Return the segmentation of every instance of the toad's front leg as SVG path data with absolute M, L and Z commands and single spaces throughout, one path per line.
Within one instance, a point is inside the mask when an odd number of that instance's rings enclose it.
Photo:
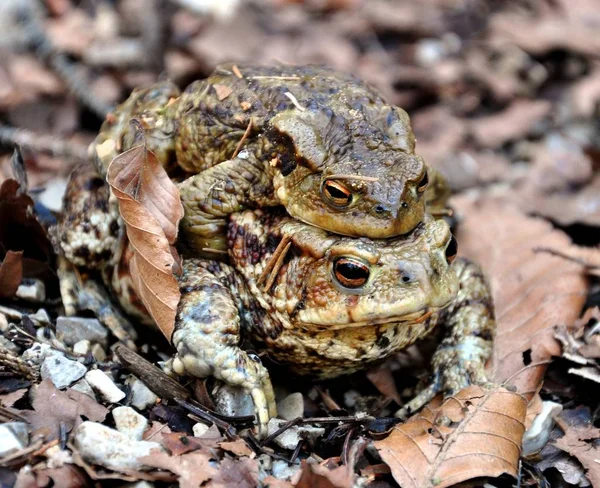
M 181 241 L 195 257 L 201 256 L 211 259 L 220 259 L 227 249 L 226 228 L 228 215 L 252 206 L 270 206 L 275 204 L 272 183 L 265 164 L 254 155 L 255 150 L 251 145 L 235 158 L 225 161 L 188 178 L 179 185 L 182 204 L 186 213 L 180 224 Z
M 441 391 L 445 397 L 454 395 L 471 384 L 484 385 L 489 384 L 485 372 L 485 364 L 492 352 L 494 335 L 496 326 L 491 291 L 480 267 L 466 259 L 460 257 L 452 265 L 459 278 L 460 288 L 457 298 L 451 305 L 431 318 L 444 326 L 445 335 L 432 359 L 433 377 L 431 385 L 421 392 L 402 409 L 395 413 L 397 417 L 404 417 L 419 409 Z
M 202 378 L 212 376 L 230 385 L 241 387 L 251 395 L 255 406 L 260 437 L 266 436 L 269 418 L 276 415 L 275 399 L 268 372 L 259 359 L 253 357 L 240 349 L 240 320 L 233 294 L 235 291 L 222 283 L 236 283 L 240 288 L 244 284 L 235 278 L 234 269 L 227 265 L 215 262 L 193 259 L 184 262 L 184 272 L 180 280 L 181 295 L 172 342 L 178 351 L 173 363 L 173 369 L 179 374 L 187 374 Z

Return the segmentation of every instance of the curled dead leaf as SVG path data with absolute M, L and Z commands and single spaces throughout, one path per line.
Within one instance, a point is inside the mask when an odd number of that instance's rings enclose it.
M 548 247 L 569 255 L 575 249 L 568 236 L 543 219 L 526 216 L 512 205 L 498 200 L 462 196 L 453 200 L 452 204 L 462 219 L 457 234 L 461 254 L 479 263 L 483 268 L 491 285 L 496 309 L 497 331 L 489 376 L 491 380 L 500 383 L 507 382 L 516 386 L 518 391 L 529 399 L 540 389 L 547 365 L 553 356 L 560 356 L 560 345 L 554 338 L 554 326 L 562 324 L 572 326 L 580 314 L 587 295 L 588 282 L 584 268 L 578 264 L 548 253 L 535 252 L 537 247 Z
M 23 273 L 23 252 L 21 251 L 17 252 L 8 250 L 0 266 L 0 297 L 12 297 L 16 292 L 22 279 Z
M 180 201 L 179 192 L 154 154 L 141 144 L 115 157 L 108 168 L 107 179 L 119 204 L 119 211 L 125 223 L 128 240 L 134 251 L 130 266 L 133 286 L 150 314 L 164 335 L 170 340 L 173 331 L 176 311 L 180 296 L 177 280 L 173 273 L 179 269 L 179 258 L 173 246 L 176 240 L 179 222 L 183 215 L 183 208 Z
M 598 447 L 598 441 L 600 438 L 600 429 L 589 427 L 578 427 L 570 426 L 566 431 L 564 436 L 556 441 L 555 445 L 562 450 L 574 456 L 579 460 L 586 470 L 586 474 L 593 486 L 600 486 L 600 464 L 598 460 L 600 459 L 600 447 Z
M 395 480 L 403 487 L 432 487 L 441 488 L 453 485 L 472 478 L 484 476 L 495 477 L 505 473 L 516 475 L 527 406 L 527 401 L 520 395 L 499 387 L 492 390 L 486 390 L 472 385 L 440 404 L 439 397 L 431 403 L 419 414 L 412 417 L 405 423 L 395 427 L 389 437 L 373 442 L 382 458 L 390 467 Z

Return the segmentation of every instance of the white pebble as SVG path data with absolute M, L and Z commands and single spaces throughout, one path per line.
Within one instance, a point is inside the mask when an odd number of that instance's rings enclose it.
M 277 404 L 277 411 L 279 416 L 286 420 L 292 420 L 298 417 L 303 416 L 304 410 L 304 401 L 302 393 L 298 392 L 289 395 L 282 400 Z
M 87 355 L 91 348 L 91 344 L 89 340 L 80 340 L 73 345 L 73 352 L 76 354 L 84 356 Z
M 19 285 L 15 295 L 19 298 L 26 301 L 35 302 L 41 302 L 45 300 L 46 294 L 45 287 L 44 283 L 38 280 L 34 280 L 26 284 Z
M 303 426 L 295 426 L 291 427 L 275 438 L 274 437 L 274 442 L 284 449 L 294 450 L 301 438 L 301 434 L 304 434 L 310 443 L 313 443 L 316 439 L 324 434 L 325 429 L 323 428 L 305 425 Z M 269 436 L 278 430 L 287 421 L 273 418 L 268 422 L 268 434 Z
M 112 410 L 112 414 L 114 419 L 117 430 L 133 440 L 138 441 L 142 440 L 143 435 L 148 425 L 148 420 L 130 407 L 125 406 L 121 406 Z
M 117 403 L 125 397 L 125 393 L 116 386 L 110 377 L 100 370 L 96 369 L 88 372 L 85 376 L 85 378 L 94 391 L 99 394 L 102 399 L 110 403 Z
M 93 391 L 88 382 L 84 379 L 81 379 L 71 386 L 71 389 L 76 391 L 87 395 L 96 400 L 96 397 Z
M 87 368 L 79 362 L 70 360 L 61 355 L 55 354 L 50 354 L 43 361 L 41 369 L 41 375 L 42 379 L 50 379 L 56 388 L 60 389 L 68 386 L 82 377 L 86 374 Z
M 73 437 L 75 447 L 86 461 L 120 472 L 147 469 L 138 459 L 149 454 L 152 449 L 161 449 L 159 443 L 153 442 L 132 440 L 122 433 L 96 422 L 84 421 L 76 430 Z
M 209 427 L 205 424 L 199 422 L 199 423 L 194 424 L 192 428 L 193 432 L 194 437 L 200 437 L 208 431 Z
M 135 407 L 139 410 L 143 410 L 153 405 L 157 402 L 158 398 L 143 382 L 136 377 L 132 376 L 127 382 L 130 386 L 131 390 L 131 405 Z
M 28 445 L 28 434 L 27 425 L 23 422 L 8 422 L 0 425 L 0 458 L 14 453 L 22 449 Z

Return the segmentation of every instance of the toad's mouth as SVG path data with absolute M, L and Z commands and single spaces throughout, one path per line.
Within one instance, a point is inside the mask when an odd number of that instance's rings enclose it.
M 397 323 L 409 323 L 414 324 L 423 322 L 429 318 L 431 315 L 446 307 L 427 307 L 427 308 L 407 314 L 399 316 L 392 316 L 382 317 L 360 321 L 353 321 L 341 324 L 323 324 L 303 322 L 300 324 L 303 326 L 312 326 L 329 330 L 336 330 L 350 328 L 364 327 Z

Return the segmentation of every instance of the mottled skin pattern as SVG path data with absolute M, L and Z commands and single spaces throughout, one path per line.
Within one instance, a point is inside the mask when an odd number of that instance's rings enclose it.
M 440 391 L 450 395 L 472 383 L 485 384 L 484 365 L 490 354 L 495 325 L 489 288 L 477 265 L 460 258 L 451 266 L 452 250 L 451 236 L 446 223 L 428 219 L 408 236 L 382 241 L 336 236 L 273 212 L 247 211 L 232 216 L 228 234 L 230 265 L 208 260 L 190 259 L 185 262 L 181 286 L 182 295 L 173 340 L 178 352 L 173 364 L 175 371 L 200 376 L 213 375 L 231 384 L 242 386 L 252 395 L 261 427 L 265 426 L 275 407 L 267 371 L 259 362 L 239 348 L 242 340 L 297 373 L 323 379 L 359 371 L 383 360 L 427 335 L 438 325 L 448 330 L 433 359 L 433 383 L 407 406 L 405 413 L 418 409 Z M 256 283 L 283 236 L 291 237 L 292 247 L 272 286 L 267 289 Z M 359 261 L 368 271 L 368 279 L 358 287 L 348 288 L 342 284 L 336 271 L 342 260 Z
M 450 266 L 456 249 L 446 222 L 426 218 L 410 235 L 386 240 L 376 240 L 338 236 L 292 219 L 279 209 L 267 211 L 248 211 L 232 215 L 228 227 L 229 265 L 218 261 L 193 258 L 184 260 L 184 273 L 180 279 L 181 299 L 172 340 L 177 352 L 172 364 L 176 372 L 201 377 L 212 376 L 247 390 L 255 402 L 260 433 L 264 434 L 269 417 L 275 415 L 275 403 L 268 373 L 258 358 L 241 349 L 242 342 L 247 343 L 297 373 L 324 379 L 357 371 L 381 361 L 425 336 L 440 324 L 448 330 L 433 360 L 433 384 L 407 406 L 410 411 L 420 407 L 437 392 L 452 393 L 469 384 L 486 382 L 482 367 L 490 353 L 494 327 L 493 310 L 489 289 L 481 272 L 474 264 L 458 259 Z M 113 235 L 112 215 L 107 212 L 101 225 L 86 227 L 91 233 L 81 236 L 73 234 L 71 226 L 76 224 L 83 231 L 85 222 L 107 204 L 108 190 L 94 171 L 78 171 L 72 177 L 66 194 L 65 209 L 78 212 L 76 217 L 64 213 L 59 220 L 57 241 L 67 258 L 61 257 L 61 290 L 65 304 L 92 310 L 122 339 L 127 336 L 126 321 L 118 314 L 109 313 L 110 303 L 97 289 L 75 280 L 68 260 L 85 256 L 98 258 L 82 265 L 84 269 L 100 269 L 106 286 L 128 314 L 143 319 L 145 314 L 133 290 L 127 268 L 128 247 L 123 237 L 117 246 L 110 246 L 117 254 L 91 252 Z M 282 240 L 289 240 L 290 248 L 270 285 L 257 283 Z M 73 239 L 89 248 L 76 251 Z
M 352 76 L 321 67 L 252 67 L 221 65 L 209 78 L 193 83 L 181 95 L 175 86 L 166 82 L 136 91 L 108 118 L 90 151 L 102 175 L 114 156 L 131 147 L 134 139 L 130 120 L 136 118 L 145 129 L 149 146 L 169 171 L 176 165 L 193 176 L 181 182 L 180 189 L 186 215 L 181 224 L 183 241 L 192 256 L 214 257 L 220 255 L 209 250 L 226 251 L 227 215 L 244 209 L 283 205 L 291 216 L 318 227 L 343 235 L 388 238 L 409 232 L 423 219 L 426 201 L 443 208 L 447 194 L 444 180 L 415 154 L 415 141 L 406 112 L 385 102 L 377 92 Z M 248 127 L 248 136 L 241 151 L 234 154 Z

